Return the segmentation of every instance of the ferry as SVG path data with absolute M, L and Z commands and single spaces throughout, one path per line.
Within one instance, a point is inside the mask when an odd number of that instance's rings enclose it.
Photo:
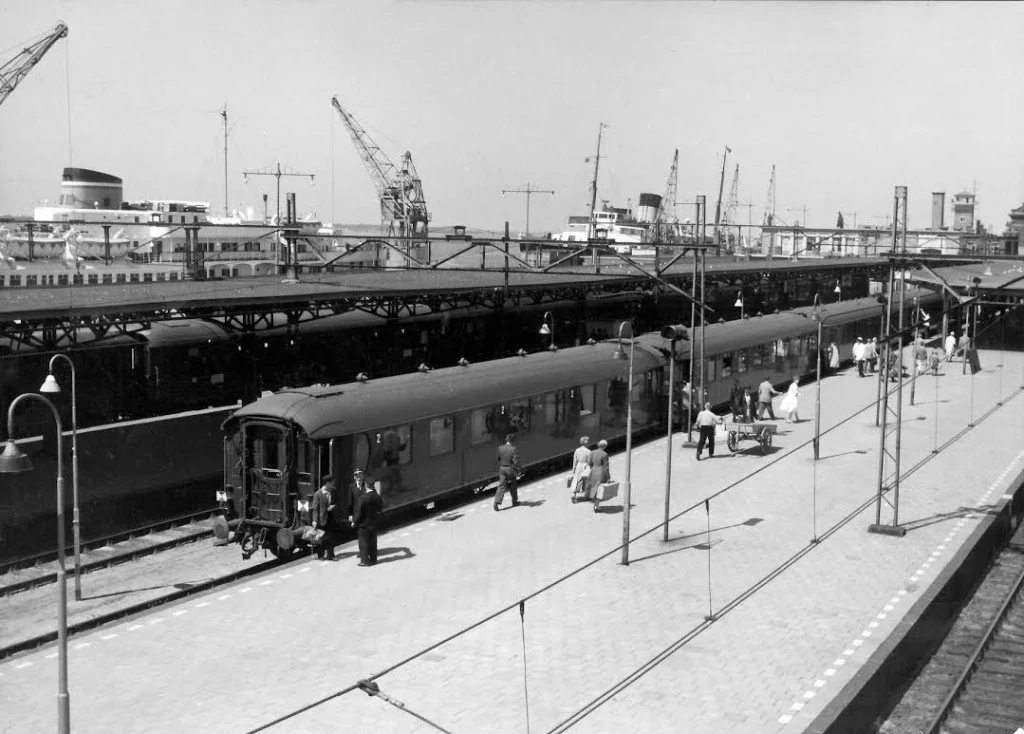
M 256 218 L 251 209 L 224 216 L 212 215 L 210 203 L 185 200 L 124 200 L 122 178 L 85 168 L 64 168 L 59 202 L 35 208 L 32 220 L 0 220 L 0 287 L 60 286 L 163 281 L 191 278 L 226 278 L 276 274 L 286 253 L 282 227 L 276 218 Z M 287 226 L 298 231 L 296 261 L 299 266 L 320 264 L 344 249 L 331 225 L 326 226 L 312 215 Z M 344 259 L 345 267 L 370 267 L 380 255 L 369 248 Z

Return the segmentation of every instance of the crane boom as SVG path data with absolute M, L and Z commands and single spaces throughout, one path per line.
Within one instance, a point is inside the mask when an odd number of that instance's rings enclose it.
M 775 166 L 776 165 L 772 164 L 770 180 L 766 198 L 765 209 L 762 224 L 765 226 L 773 226 L 775 219 L 775 201 L 776 189 Z
M 677 230 L 677 220 L 675 212 L 677 195 L 678 171 L 678 150 L 676 148 L 666 183 L 665 192 L 656 215 L 654 223 L 651 229 L 652 234 L 651 241 L 661 243 L 672 242 L 676 240 Z
M 54 30 L 35 43 L 25 48 L 15 56 L 0 67 L 0 106 L 8 98 L 21 81 L 55 43 L 68 34 L 68 27 L 62 22 L 56 26 Z
M 376 187 L 381 209 L 382 223 L 387 223 L 393 231 L 397 223 L 398 232 L 403 235 L 425 234 L 430 217 L 427 209 L 421 181 L 408 151 L 404 153 L 400 168 L 395 165 L 369 135 L 340 104 L 336 96 L 330 101 L 340 115 L 367 170 Z

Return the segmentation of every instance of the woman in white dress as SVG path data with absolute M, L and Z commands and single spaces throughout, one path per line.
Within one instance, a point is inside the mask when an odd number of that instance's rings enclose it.
M 569 486 L 572 490 L 571 500 L 574 504 L 580 495 L 586 496 L 590 471 L 589 459 L 591 452 L 588 447 L 589 437 L 584 435 L 580 440 L 580 445 L 573 454 L 573 462 L 572 473 L 569 479 Z
M 829 368 L 834 371 L 839 368 L 840 364 L 839 359 L 839 350 L 835 342 L 831 342 L 828 349 L 829 353 Z
M 800 393 L 798 383 L 798 377 L 794 377 L 787 393 L 780 403 L 779 408 L 780 412 L 786 414 L 786 418 L 789 423 L 799 422 L 798 409 L 798 397 Z

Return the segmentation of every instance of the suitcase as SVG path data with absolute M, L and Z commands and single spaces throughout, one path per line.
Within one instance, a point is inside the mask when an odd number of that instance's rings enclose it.
M 594 498 L 596 502 L 601 502 L 610 500 L 618 496 L 619 484 L 618 482 L 604 482 L 599 484 L 594 493 Z

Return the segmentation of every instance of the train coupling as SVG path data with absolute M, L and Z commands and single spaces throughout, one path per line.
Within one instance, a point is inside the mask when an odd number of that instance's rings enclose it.
M 243 560 L 247 560 L 260 548 L 264 546 L 266 537 L 266 528 L 264 527 L 255 532 L 247 531 L 241 541 L 242 554 Z

